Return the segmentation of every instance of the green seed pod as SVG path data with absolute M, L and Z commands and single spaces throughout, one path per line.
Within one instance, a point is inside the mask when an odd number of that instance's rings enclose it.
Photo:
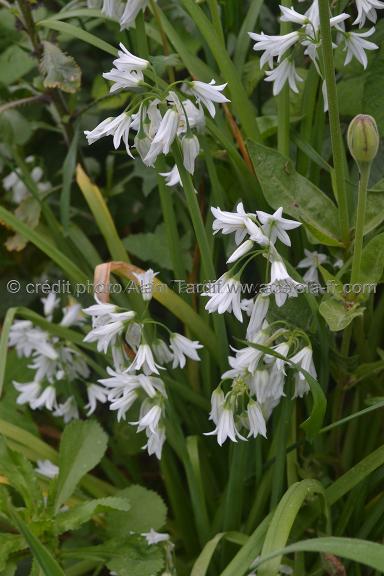
M 379 145 L 379 135 L 375 119 L 369 115 L 360 114 L 354 117 L 349 126 L 347 139 L 350 152 L 352 156 L 358 165 L 371 164 L 377 154 Z

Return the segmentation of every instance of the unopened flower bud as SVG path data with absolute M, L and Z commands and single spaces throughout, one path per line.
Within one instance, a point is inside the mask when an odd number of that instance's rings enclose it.
M 375 119 L 369 115 L 360 114 L 354 117 L 349 126 L 348 131 L 348 138 L 347 136 L 349 150 L 359 167 L 365 164 L 369 164 L 373 161 L 377 154 L 379 145 L 379 135 L 377 125 Z

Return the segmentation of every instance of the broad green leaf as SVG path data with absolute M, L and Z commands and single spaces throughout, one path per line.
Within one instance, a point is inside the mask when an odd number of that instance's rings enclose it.
M 9 86 L 21 78 L 36 66 L 36 62 L 29 53 L 24 50 L 17 45 L 13 45 L 4 50 L 0 56 L 0 83 Z
M 119 556 L 110 561 L 107 565 L 109 569 L 117 574 L 117 576 L 157 576 L 164 567 L 164 554 L 162 549 L 158 546 L 149 546 L 145 542 L 132 545 L 128 548 L 119 550 Z
M 384 264 L 384 233 L 381 233 L 368 242 L 363 249 L 361 265 L 361 281 L 365 283 L 376 283 L 381 282 L 383 276 Z
M 380 134 L 384 137 L 384 56 L 382 51 L 379 51 L 374 59 L 374 61 L 368 72 L 364 85 L 363 98 L 363 109 L 364 113 L 373 115 L 377 123 Z
M 43 53 L 41 65 L 44 76 L 44 86 L 48 88 L 58 88 L 64 92 L 71 93 L 75 93 L 80 88 L 81 80 L 81 70 L 73 58 L 62 51 L 58 46 L 47 41 L 43 41 Z
M 347 327 L 356 317 L 363 315 L 365 309 L 357 303 L 349 302 L 340 298 L 327 295 L 322 300 L 319 307 L 319 311 L 320 313 L 327 323 L 331 331 L 335 332 L 340 331 Z
M 124 244 L 130 253 L 137 257 L 144 262 L 151 262 L 155 264 L 159 267 L 171 270 L 173 269 L 169 247 L 167 240 L 165 225 L 161 224 L 152 232 L 136 234 L 132 234 L 123 240 Z M 191 256 L 188 250 L 190 247 L 190 238 L 187 236 L 183 236 L 177 249 L 183 253 L 183 257 L 187 270 L 190 271 L 192 264 Z
M 44 575 L 45 576 L 65 576 L 64 572 L 50 552 L 38 539 L 30 530 L 28 526 L 14 509 L 11 514 L 13 520 L 20 532 L 24 537 L 30 548 L 33 555 L 40 567 Z
M 108 497 L 106 498 L 93 500 L 78 505 L 68 510 L 59 513 L 56 518 L 55 525 L 59 534 L 71 530 L 75 530 L 83 524 L 89 521 L 96 514 L 110 510 L 118 510 L 126 513 L 131 507 L 130 502 L 128 498 L 114 497 Z
M 384 545 L 368 541 L 350 538 L 326 537 L 322 538 L 315 538 L 299 542 L 286 547 L 274 552 L 273 556 L 282 556 L 286 554 L 298 552 L 318 552 L 324 554 L 330 554 L 356 562 L 363 564 L 377 570 L 381 573 L 384 566 Z M 262 556 L 256 560 L 254 565 L 258 574 L 267 574 L 262 568 L 271 561 Z M 278 572 L 267 572 L 272 575 L 277 576 Z
M 355 76 L 346 78 L 337 83 L 337 90 L 340 115 L 345 116 L 352 117 L 362 112 L 362 104 L 364 93 L 364 82 L 365 78 L 360 73 L 359 76 Z
M 112 511 L 107 514 L 107 531 L 111 536 L 120 537 L 127 536 L 132 531 L 140 533 L 149 532 L 151 529 L 158 530 L 163 527 L 166 521 L 167 510 L 163 500 L 156 492 L 147 489 L 138 485 L 133 485 L 117 493 L 116 497 L 127 499 L 130 504 L 130 508 L 127 512 Z
M 38 22 L 38 26 L 41 26 L 62 33 L 71 37 L 77 38 L 113 56 L 117 56 L 117 48 L 108 43 L 80 27 L 53 19 L 46 19 Z
M 311 182 L 294 170 L 291 161 L 272 149 L 250 141 L 248 145 L 251 158 L 255 169 L 256 175 L 261 185 L 265 198 L 273 209 L 283 207 L 284 212 L 302 222 L 316 239 L 322 243 L 333 246 L 341 245 L 338 239 L 338 222 L 337 207 L 328 197 Z
M 107 448 L 107 436 L 98 423 L 94 421 L 75 421 L 68 425 L 65 429 L 61 439 L 59 454 L 59 474 L 57 480 L 55 502 L 55 510 L 57 511 L 68 499 L 72 494 L 81 479 L 100 462 Z
M 279 503 L 273 515 L 266 535 L 261 553 L 261 557 L 268 556 L 276 550 L 284 547 L 288 540 L 295 519 L 306 499 L 315 495 L 320 495 L 326 503 L 324 487 L 318 481 L 309 479 L 291 485 Z M 268 562 L 262 564 L 258 571 L 258 576 L 277 576 L 282 556 L 277 556 Z
M 9 110 L 2 111 L 0 115 L 0 129 L 2 136 L 2 140 L 8 144 L 13 145 L 24 145 L 30 138 L 32 134 L 32 125 L 18 110 L 12 109 L 7 109 Z

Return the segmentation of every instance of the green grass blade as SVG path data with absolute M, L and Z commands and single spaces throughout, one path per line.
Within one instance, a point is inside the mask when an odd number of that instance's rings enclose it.
M 57 19 L 45 19 L 38 22 L 38 26 L 44 27 L 83 41 L 113 56 L 117 56 L 117 48 L 94 35 L 84 30 L 84 29 L 65 22 L 58 21 Z
M 255 567 L 257 570 L 257 574 L 265 574 L 258 567 L 278 556 L 280 557 L 286 554 L 297 552 L 318 552 L 324 554 L 330 554 L 363 564 L 382 572 L 384 565 L 384 545 L 369 541 L 349 538 L 328 537 L 316 538 L 302 541 L 291 545 L 279 550 L 268 556 L 262 557 L 255 562 Z M 277 571 L 272 574 L 277 575 Z
M 76 164 L 78 139 L 80 133 L 76 130 L 63 165 L 63 170 L 62 189 L 60 199 L 60 204 L 61 222 L 66 232 L 68 229 L 70 218 L 71 190 Z
M 234 56 L 234 63 L 239 70 L 244 65 L 246 58 L 248 49 L 251 41 L 248 32 L 253 32 L 263 3 L 263 0 L 251 0 L 247 14 L 243 22 L 239 33 Z
M 8 346 L 8 338 L 10 329 L 13 323 L 17 308 L 10 308 L 7 312 L 3 322 L 1 333 L 0 342 L 0 398 L 3 390 L 4 382 L 7 356 Z

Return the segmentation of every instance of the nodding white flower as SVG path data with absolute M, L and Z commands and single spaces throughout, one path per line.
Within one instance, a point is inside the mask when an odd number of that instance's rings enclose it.
M 299 74 L 296 71 L 294 63 L 288 58 L 286 58 L 275 68 L 272 70 L 266 71 L 267 78 L 265 80 L 269 82 L 273 82 L 273 95 L 275 96 L 279 94 L 283 88 L 287 81 L 289 86 L 293 92 L 298 93 L 299 91 L 297 86 L 297 82 L 302 82 L 303 80 Z
M 249 324 L 247 328 L 246 335 L 247 340 L 252 340 L 261 329 L 269 309 L 269 299 L 268 295 L 260 294 L 254 299 L 251 311 Z
M 87 416 L 89 416 L 95 412 L 97 405 L 97 401 L 104 404 L 107 400 L 107 392 L 103 387 L 96 384 L 92 384 L 87 387 L 88 403 L 84 407 L 87 412 Z
M 196 157 L 198 157 L 200 150 L 200 144 L 198 138 L 194 135 L 188 135 L 188 134 L 183 137 L 182 141 L 183 161 L 184 166 L 188 172 L 192 175 L 194 174 Z
M 165 342 L 159 338 L 152 343 L 152 347 L 155 357 L 160 364 L 164 364 L 170 362 L 175 358 L 173 354 Z
M 205 126 L 205 117 L 203 109 L 200 103 L 196 107 L 190 99 L 186 100 L 183 100 L 183 114 L 180 114 L 179 127 L 185 132 L 187 129 L 187 124 L 185 118 L 185 112 L 188 119 L 188 124 L 191 129 L 196 128 L 198 132 L 203 130 Z
M 138 348 L 136 355 L 134 359 L 126 372 L 130 372 L 142 369 L 144 374 L 148 375 L 153 374 L 159 374 L 159 369 L 163 368 L 155 362 L 150 346 L 147 344 L 141 344 Z
M 286 363 L 283 359 L 270 355 L 266 354 L 264 358 L 265 363 L 270 364 L 268 363 L 273 363 L 277 371 L 281 371 L 285 374 L 284 367 Z M 287 342 L 283 342 L 278 344 L 272 348 L 276 353 L 286 358 L 289 352 L 290 346 Z
M 119 20 L 121 16 L 123 7 L 121 0 L 103 0 L 102 11 L 107 17 L 117 20 Z
M 128 344 L 133 350 L 137 350 L 138 346 L 140 345 L 142 334 L 143 329 L 143 325 L 136 322 L 131 322 L 128 326 L 127 330 L 125 334 L 125 340 Z
M 273 364 L 269 377 L 269 388 L 270 390 L 268 395 L 268 399 L 272 398 L 274 400 L 279 401 L 281 397 L 285 395 L 284 392 L 285 374 L 283 370 L 279 370 L 275 364 Z
M 91 131 L 87 130 L 84 133 L 90 145 L 103 137 L 113 135 L 113 143 L 116 150 L 119 146 L 122 138 L 128 154 L 133 158 L 129 145 L 129 135 L 132 122 L 132 117 L 125 112 L 116 117 L 110 117 L 104 120 Z
M 213 391 L 211 398 L 211 409 L 209 419 L 213 421 L 215 425 L 217 425 L 223 410 L 225 402 L 225 397 L 223 392 L 220 386 Z
M 135 314 L 132 310 L 121 314 L 117 313 L 112 314 L 109 322 L 97 326 L 88 332 L 83 341 L 88 343 L 97 342 L 97 351 L 107 353 L 108 347 L 115 344 L 117 336 L 121 334 L 127 322 L 133 319 Z
M 252 399 L 250 399 L 248 403 L 247 410 L 248 423 L 249 429 L 249 433 L 248 438 L 252 436 L 252 437 L 256 438 L 259 434 L 266 438 L 266 425 L 264 417 L 260 406 L 257 402 Z
M 188 82 L 187 91 L 193 94 L 199 102 L 200 102 L 205 106 L 212 117 L 215 117 L 216 111 L 214 103 L 221 103 L 230 102 L 230 100 L 223 95 L 222 92 L 228 84 L 216 85 L 216 81 L 212 79 L 210 84 L 199 81 Z
M 304 281 L 309 282 L 319 282 L 318 267 L 323 264 L 327 261 L 327 256 L 316 251 L 310 251 L 304 248 L 305 257 L 297 265 L 298 268 L 309 268 L 306 272 L 303 277 Z
M 254 373 L 257 368 L 260 361 L 264 354 L 261 350 L 251 346 L 246 347 L 238 350 L 236 350 L 236 357 L 231 359 L 230 365 L 236 370 L 240 372 L 245 370 L 252 374 Z M 268 335 L 265 331 L 261 330 L 252 338 L 251 343 L 256 344 L 264 345 Z
M 41 299 L 42 302 L 44 306 L 44 315 L 48 320 L 52 320 L 54 310 L 56 309 L 59 304 L 60 301 L 57 296 L 54 292 L 50 292 L 47 296 Z
M 234 262 L 246 254 L 253 248 L 254 244 L 254 242 L 250 239 L 248 239 L 238 246 L 238 247 L 231 255 L 227 260 L 227 264 L 233 263 Z
M 360 29 L 364 25 L 367 19 L 374 23 L 377 21 L 377 15 L 376 10 L 384 9 L 384 2 L 377 0 L 355 0 L 358 13 L 358 15 L 353 24 L 359 24 Z
M 35 354 L 32 363 L 28 365 L 28 369 L 29 368 L 36 371 L 34 378 L 37 382 L 46 379 L 51 383 L 56 379 L 59 380 L 63 379 L 64 374 L 59 368 L 58 360 L 49 358 L 47 356 L 40 354 Z
M 118 311 L 118 307 L 116 305 L 109 303 L 103 303 L 99 301 L 96 296 L 96 303 L 82 310 L 87 315 L 91 316 L 93 320 L 95 319 L 109 317 L 110 314 Z
M 344 260 L 340 258 L 338 258 L 334 261 L 333 266 L 336 269 L 341 269 L 344 265 Z
M 144 301 L 149 301 L 152 299 L 153 291 L 154 279 L 158 274 L 158 272 L 154 272 L 152 269 L 148 269 L 148 270 L 142 273 L 133 273 L 139 282 L 140 286 L 140 290 Z
M 258 218 L 262 225 L 262 229 L 265 235 L 269 238 L 272 243 L 275 243 L 277 238 L 283 243 L 288 246 L 291 246 L 291 242 L 286 230 L 291 230 L 301 226 L 301 223 L 293 220 L 286 219 L 282 216 L 283 208 L 281 207 L 271 214 L 261 211 L 256 212 Z
M 144 11 L 148 4 L 148 0 L 127 0 L 124 11 L 120 19 L 120 23 L 121 29 L 129 29 L 134 24 L 137 17 L 140 11 Z
M 250 379 L 248 384 L 251 393 L 255 395 L 257 400 L 261 404 L 263 404 L 267 398 L 271 396 L 270 375 L 270 371 L 265 368 L 261 368 L 256 370 Z
M 170 340 L 170 348 L 173 354 L 173 361 L 172 368 L 181 367 L 179 368 L 184 368 L 186 361 L 186 356 L 193 360 L 198 361 L 200 360 L 197 350 L 204 347 L 197 341 L 193 341 L 186 337 L 180 334 L 176 333 L 172 333 Z
M 118 58 L 113 61 L 114 66 L 118 69 L 122 71 L 130 72 L 133 70 L 145 70 L 149 66 L 149 62 L 146 60 L 136 56 L 127 50 L 123 43 L 119 43 L 120 50 L 118 50 Z M 128 0 L 127 6 L 133 3 L 138 0 Z
M 114 68 L 110 71 L 102 74 L 103 78 L 112 82 L 112 86 L 110 88 L 110 93 L 114 93 L 117 91 L 124 89 L 132 89 L 137 88 L 144 79 L 144 76 L 141 70 L 135 69 L 127 70 L 118 68 Z
M 209 297 L 209 300 L 205 306 L 205 308 L 209 313 L 216 312 L 222 314 L 225 312 L 232 312 L 241 323 L 243 321 L 241 307 L 241 295 L 242 289 L 240 281 L 232 277 L 227 273 L 226 273 L 213 283 L 209 284 L 207 292 L 202 293 L 202 296 Z
M 169 534 L 156 532 L 156 531 L 152 529 L 147 533 L 142 533 L 142 535 L 146 540 L 149 546 L 150 545 L 155 545 L 162 542 L 168 541 L 170 538 Z
M 83 325 L 84 319 L 82 315 L 82 311 L 80 303 L 73 303 L 63 308 L 63 316 L 61 322 L 60 320 L 60 325 L 64 327 L 76 326 Z
M 35 381 L 28 383 L 19 383 L 13 380 L 13 385 L 18 392 L 20 392 L 17 398 L 16 403 L 19 405 L 30 404 L 40 395 L 41 389 L 41 385 L 39 382 Z
M 146 404 L 146 400 L 142 406 L 139 420 L 135 422 L 130 422 L 130 424 L 138 426 L 137 432 L 140 432 L 148 428 L 152 434 L 156 434 L 158 429 L 159 424 L 162 416 L 162 407 L 156 404 L 152 405 Z
M 264 51 L 260 59 L 260 69 L 267 63 L 271 69 L 273 66 L 273 58 L 277 57 L 277 61 L 280 62 L 284 54 L 299 40 L 300 36 L 298 30 L 284 35 L 280 35 L 276 36 L 272 35 L 267 35 L 263 33 L 259 34 L 250 32 L 249 34 L 250 38 L 256 42 L 253 48 L 256 51 Z
M 52 479 L 58 476 L 59 472 L 59 468 L 49 460 L 38 460 L 37 463 L 35 470 L 37 473 L 47 478 Z
M 54 408 L 56 408 L 56 391 L 53 386 L 49 385 L 41 392 L 41 394 L 30 402 L 30 405 L 33 410 L 41 408 L 45 408 L 50 411 Z
M 175 164 L 173 168 L 169 171 L 160 173 L 160 176 L 164 177 L 165 179 L 166 186 L 171 187 L 178 185 L 182 185 L 182 184 L 179 171 L 177 165 Z
M 349 32 L 345 33 L 345 50 L 347 51 L 344 66 L 350 63 L 354 56 L 363 66 L 365 70 L 368 64 L 368 59 L 365 51 L 378 49 L 378 45 L 372 42 L 365 40 L 365 38 L 369 37 L 375 32 L 375 28 L 372 27 L 371 29 L 365 32 L 358 33 L 356 32 Z
M 208 436 L 211 435 L 217 435 L 217 441 L 220 446 L 225 442 L 228 438 L 234 442 L 237 442 L 237 438 L 244 440 L 244 439 L 240 434 L 235 424 L 234 416 L 232 408 L 227 406 L 224 406 L 221 413 L 216 427 L 214 431 L 204 434 Z
M 67 423 L 71 421 L 79 418 L 79 413 L 75 398 L 71 395 L 66 401 L 66 402 L 58 405 L 53 413 L 57 417 L 61 417 L 64 419 L 64 423 Z
M 121 391 L 118 395 L 112 393 L 107 397 L 111 401 L 109 408 L 112 411 L 117 411 L 117 421 L 125 420 L 126 414 L 138 398 L 138 393 L 137 389 L 128 389 Z
M 168 109 L 162 119 L 156 134 L 151 143 L 148 153 L 143 161 L 148 166 L 153 166 L 157 158 L 160 153 L 168 154 L 171 146 L 177 134 L 179 118 L 179 114 L 173 109 Z
M 290 22 L 302 25 L 307 24 L 309 20 L 307 14 L 301 14 L 292 8 L 294 7 L 289 8 L 282 5 L 279 5 L 280 10 L 282 15 L 281 14 L 280 21 L 283 22 Z
M 162 450 L 166 437 L 164 428 L 160 425 L 156 433 L 152 433 L 149 429 L 146 430 L 147 440 L 147 444 L 142 448 L 147 450 L 148 454 L 151 455 L 155 454 L 158 459 L 161 459 Z
M 211 206 L 211 211 L 215 219 L 214 220 L 212 226 L 214 235 L 220 231 L 223 234 L 228 234 L 235 233 L 235 241 L 237 245 L 241 244 L 247 234 L 248 234 L 247 223 L 250 219 L 244 209 L 242 201 L 236 207 L 236 212 L 229 212 L 221 210 L 219 207 L 215 208 Z
M 313 378 L 317 378 L 317 375 L 313 360 L 313 352 L 311 346 L 306 346 L 290 358 L 291 363 L 298 365 L 301 368 L 309 373 Z M 301 371 L 297 371 L 295 375 L 295 386 L 294 397 L 301 397 L 308 392 L 309 392 L 310 388 L 307 382 L 306 377 Z
M 270 251 L 269 257 L 271 264 L 271 275 L 270 286 L 273 290 L 275 297 L 276 304 L 280 307 L 284 304 L 288 296 L 293 297 L 297 297 L 297 287 L 302 286 L 297 282 L 291 278 L 282 259 L 276 250 Z
M 34 328 L 32 323 L 30 321 L 16 320 L 12 325 L 9 335 L 9 347 L 15 347 L 18 355 L 22 357 L 29 357 L 35 351 L 44 355 L 52 359 L 56 359 L 58 355 L 55 349 L 49 341 L 49 335 L 38 328 Z

